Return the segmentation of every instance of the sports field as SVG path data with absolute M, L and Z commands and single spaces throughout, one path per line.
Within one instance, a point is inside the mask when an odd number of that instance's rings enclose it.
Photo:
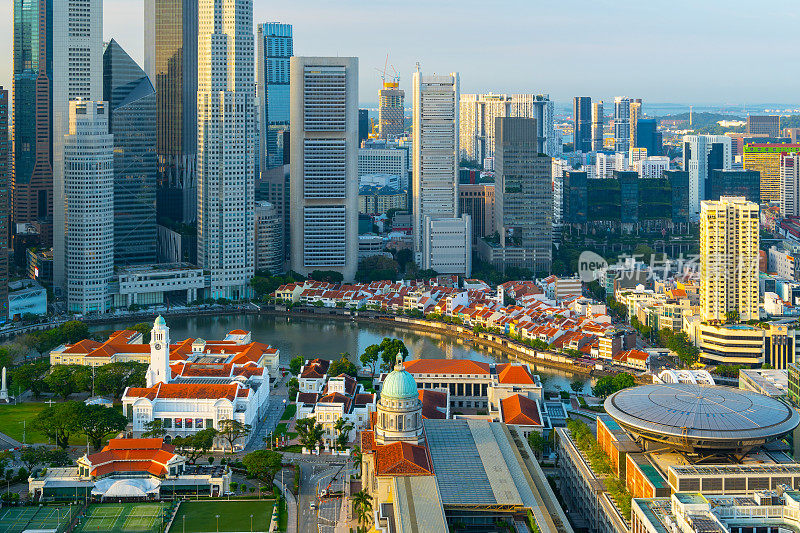
M 38 507 L 32 506 L 30 507 L 10 507 L 0 509 L 0 533 L 21 533 L 26 530 L 45 529 L 56 529 L 60 526 L 68 522 L 71 517 L 71 508 L 67 506 L 58 507 L 54 506 L 46 506 Z
M 146 533 L 159 533 L 162 523 L 163 512 L 171 505 L 166 503 L 124 503 L 122 504 L 100 504 L 90 505 L 74 532 L 79 533 L 123 533 L 127 532 Z
M 202 501 L 182 502 L 177 515 L 170 529 L 170 533 L 237 532 L 268 532 L 274 502 L 270 500 L 254 501 L 236 501 L 216 500 L 214 501 Z M 251 514 L 253 515 L 251 528 Z M 220 526 L 217 530 L 217 521 Z

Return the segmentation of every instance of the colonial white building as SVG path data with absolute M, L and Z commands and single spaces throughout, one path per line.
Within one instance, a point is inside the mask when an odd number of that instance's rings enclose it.
M 255 360 L 246 354 L 232 350 L 227 354 L 225 349 L 205 350 L 205 341 L 197 339 L 192 342 L 192 351 L 183 358 L 177 357 L 170 361 L 170 348 L 169 329 L 162 317 L 158 317 L 151 332 L 150 351 L 150 364 L 147 374 L 147 387 L 128 387 L 123 395 L 123 411 L 129 419 L 134 437 L 144 433 L 148 423 L 159 419 L 167 432 L 166 441 L 208 428 L 221 429 L 223 420 L 234 420 L 255 427 L 267 409 L 270 389 L 269 374 L 261 359 Z

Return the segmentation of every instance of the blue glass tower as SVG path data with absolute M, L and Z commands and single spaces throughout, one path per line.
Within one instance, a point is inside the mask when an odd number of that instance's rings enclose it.
M 284 165 L 282 132 L 289 129 L 290 97 L 290 59 L 293 54 L 292 26 L 287 24 L 272 22 L 257 25 L 256 75 L 259 122 L 259 156 L 257 160 L 257 173 L 276 166 Z

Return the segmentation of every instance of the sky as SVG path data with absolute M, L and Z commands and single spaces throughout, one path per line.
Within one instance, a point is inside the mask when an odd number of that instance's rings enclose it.
M 639 97 L 652 102 L 711 104 L 776 103 L 799 103 L 798 89 L 799 14 L 794 0 L 759 2 L 740 0 L 417 0 L 254 0 L 254 23 L 277 21 L 293 24 L 295 55 L 359 56 L 360 102 L 376 102 L 381 70 L 389 53 L 389 61 L 400 73 L 402 86 L 410 97 L 410 77 L 418 61 L 424 73 L 461 73 L 461 92 L 548 92 L 555 101 L 566 102 L 577 94 L 609 101 L 615 94 Z M 104 0 L 104 39 L 114 38 L 139 62 L 143 55 L 143 0 Z M 0 85 L 11 88 L 13 0 L 3 0 L 0 15 L 0 50 L 8 51 L 0 63 Z

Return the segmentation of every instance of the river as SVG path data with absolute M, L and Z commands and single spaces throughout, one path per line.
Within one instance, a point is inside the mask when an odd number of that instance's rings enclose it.
M 308 358 L 334 359 L 344 352 L 351 354 L 351 360 L 360 365 L 358 357 L 368 345 L 379 343 L 384 337 L 400 338 L 408 348 L 411 359 L 424 358 L 468 359 L 484 362 L 507 362 L 508 358 L 502 355 L 496 356 L 482 349 L 464 343 L 458 339 L 431 333 L 415 332 L 403 328 L 322 318 L 302 318 L 247 314 L 232 316 L 175 317 L 168 319 L 171 342 L 175 343 L 190 337 L 217 340 L 224 338 L 226 333 L 237 328 L 252 331 L 252 340 L 272 345 L 281 351 L 281 365 L 287 366 L 290 359 L 298 355 Z M 546 390 L 570 390 L 569 386 L 573 378 L 572 374 L 550 368 L 533 366 L 534 370 L 543 378 Z M 107 332 L 132 326 L 134 322 L 123 321 L 116 323 L 93 326 L 91 330 Z M 591 392 L 587 381 L 584 392 Z

